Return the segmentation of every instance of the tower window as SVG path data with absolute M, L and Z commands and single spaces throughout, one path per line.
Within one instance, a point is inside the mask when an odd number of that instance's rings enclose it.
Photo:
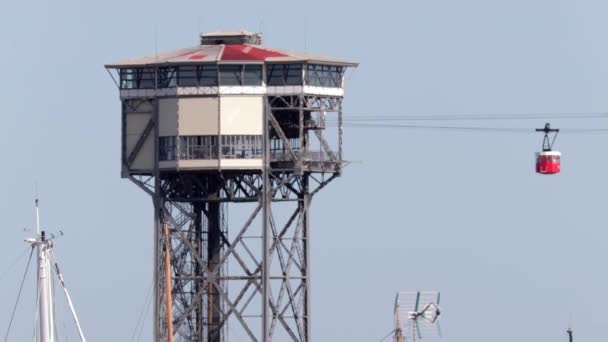
M 260 65 L 244 65 L 243 76 L 243 85 L 261 85 L 262 83 L 262 66 Z
M 200 65 L 199 68 L 199 86 L 218 86 L 218 69 L 216 65 Z
M 197 66 L 191 65 L 193 66 L 187 65 L 189 66 L 180 66 L 178 70 L 178 86 L 198 86 L 198 77 Z
M 326 87 L 336 87 L 338 88 L 342 86 L 342 80 L 344 68 L 340 66 L 323 65 L 315 64 L 308 64 L 306 70 L 306 84 L 311 86 Z
M 262 65 L 254 65 L 249 64 L 245 65 L 219 65 L 220 84 L 223 86 L 255 86 L 262 85 Z
M 302 64 L 269 64 L 267 67 L 267 81 L 268 85 L 273 86 L 298 85 L 303 85 Z
M 219 69 L 220 81 L 221 86 L 237 86 L 242 85 L 242 65 L 220 65 Z
M 177 153 L 176 136 L 170 136 L 168 137 L 159 137 L 159 160 L 164 161 L 169 161 L 176 160 Z
M 120 83 L 121 89 L 155 89 L 156 72 L 155 68 L 124 68 L 120 70 Z

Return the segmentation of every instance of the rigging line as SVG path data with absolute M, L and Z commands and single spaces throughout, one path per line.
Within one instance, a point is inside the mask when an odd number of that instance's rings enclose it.
M 63 291 L 67 301 L 70 311 L 78 332 L 81 341 L 86 342 L 82 328 L 80 322 L 78 318 L 72 301 L 66 286 L 65 285 L 65 281 L 63 275 L 60 270 L 56 257 L 53 251 L 50 252 L 50 258 L 54 267 L 57 278 L 56 281 L 58 281 Z M 53 282 L 53 291 L 55 291 L 55 282 Z
M 13 270 L 13 269 L 27 254 L 28 251 L 29 245 L 28 248 L 24 249 L 22 253 L 16 258 L 2 274 L 0 274 L 0 281 L 5 277 L 7 276 L 9 272 Z
M 19 289 L 18 295 L 14 306 L 13 309 L 9 323 L 5 337 L 4 342 L 7 342 L 9 337 L 10 331 L 14 318 L 19 302 L 22 292 L 23 288 L 31 263 L 32 256 L 34 251 L 34 247 L 32 246 L 30 253 L 28 262 L 21 282 Z
M 149 311 L 153 286 L 154 283 L 152 282 L 149 287 L 148 292 L 145 298 L 144 303 L 141 308 L 139 316 L 134 330 L 131 337 L 131 341 L 139 341 L 141 337 L 141 335 L 145 321 L 146 316 Z M 137 336 L 137 340 L 136 339 Z
M 151 304 L 151 299 L 148 303 L 148 305 L 144 316 L 144 320 L 142 321 L 142 325 L 141 325 L 137 340 L 138 342 L 141 341 L 142 333 L 143 335 L 144 326 L 148 316 L 148 314 L 150 310 Z
M 397 329 L 393 329 L 390 333 L 383 337 L 379 342 L 383 342 L 384 341 L 392 335 Z

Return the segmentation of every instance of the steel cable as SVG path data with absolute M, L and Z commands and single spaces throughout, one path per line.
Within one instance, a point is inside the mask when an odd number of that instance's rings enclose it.
M 28 272 L 31 262 L 32 256 L 34 251 L 34 247 L 32 246 L 30 253 L 28 262 L 19 289 L 18 295 L 14 306 L 13 309 L 9 323 L 5 337 L 4 342 L 7 342 L 9 337 L 10 331 L 14 318 L 19 302 L 22 292 L 23 288 Z

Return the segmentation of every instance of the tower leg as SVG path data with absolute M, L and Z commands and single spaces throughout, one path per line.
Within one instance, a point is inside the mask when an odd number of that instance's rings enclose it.
M 211 202 L 207 204 L 207 254 L 208 270 L 210 274 L 216 274 L 218 278 L 222 276 L 222 271 L 220 262 L 222 243 L 221 206 L 219 202 Z M 220 295 L 218 290 L 214 284 L 209 281 L 207 291 L 208 315 L 207 319 L 208 329 L 208 337 L 207 341 L 212 342 L 221 342 L 221 323 L 222 319 Z

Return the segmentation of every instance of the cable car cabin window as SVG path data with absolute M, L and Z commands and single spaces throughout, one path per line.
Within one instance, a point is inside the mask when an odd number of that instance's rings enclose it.
M 198 79 L 197 66 L 191 65 L 193 66 L 181 66 L 178 68 L 177 79 L 178 77 L 177 84 L 180 86 L 198 86 Z
M 242 85 L 242 65 L 220 65 L 219 68 L 220 85 L 225 86 L 237 86 Z
M 199 82 L 200 86 L 218 86 L 218 69 L 216 65 L 200 65 L 199 68 Z
M 300 64 L 269 64 L 267 67 L 267 84 L 271 86 L 299 85 L 303 85 L 303 76 L 302 72 L 303 66 Z
M 262 85 L 262 65 L 244 65 L 243 76 L 243 85 L 250 86 L 257 86 Z
M 344 68 L 340 66 L 321 65 L 315 64 L 308 64 L 306 68 L 306 84 L 308 85 L 320 87 L 327 87 L 338 88 L 342 86 L 342 80 Z

